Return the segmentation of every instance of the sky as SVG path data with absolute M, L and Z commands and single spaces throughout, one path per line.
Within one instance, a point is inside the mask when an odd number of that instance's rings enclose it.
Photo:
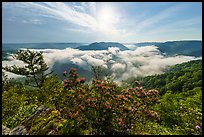
M 88 43 L 104 41 L 109 41 L 125 43 L 148 42 L 155 42 L 179 40 L 202 40 L 202 2 L 2 2 L 2 43 L 29 43 L 52 42 L 79 42 Z

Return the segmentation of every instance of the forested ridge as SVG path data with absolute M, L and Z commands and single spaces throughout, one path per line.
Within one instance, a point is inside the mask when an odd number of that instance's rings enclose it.
M 10 132 L 7 134 L 54 135 L 68 135 L 72 134 L 89 135 L 99 135 L 108 134 L 117 135 L 121 134 L 132 135 L 192 135 L 202 135 L 202 60 L 198 60 L 176 65 L 166 70 L 164 74 L 146 77 L 139 79 L 131 79 L 127 80 L 120 86 L 110 79 L 99 77 L 104 73 L 100 73 L 100 67 L 94 69 L 93 78 L 91 82 L 87 83 L 85 78 L 79 76 L 76 68 L 68 68 L 62 72 L 64 76 L 63 83 L 58 76 L 51 73 L 44 73 L 48 68 L 43 58 L 42 53 L 27 50 L 17 52 L 16 58 L 23 61 L 28 64 L 23 69 L 17 66 L 9 67 L 5 67 L 2 69 L 15 73 L 20 73 L 28 78 L 25 83 L 10 79 L 3 73 L 2 78 L 2 124 L 10 129 L 23 128 L 22 132 L 16 131 Z
M 186 63 L 178 64 L 174 66 L 167 69 L 164 74 L 156 75 L 152 76 L 148 76 L 146 77 L 141 79 L 141 82 L 144 88 L 148 88 L 149 89 L 154 88 L 160 90 L 160 94 L 162 95 L 166 93 L 168 91 L 172 91 L 172 93 L 176 93 L 185 92 L 189 90 L 191 90 L 197 87 L 202 87 L 202 60 L 194 60 L 196 61 L 191 61 Z
M 165 73 L 160 75 L 150 76 L 146 77 L 141 80 L 141 82 L 144 87 L 145 88 L 149 89 L 154 88 L 159 90 L 160 91 L 161 99 L 161 107 L 159 111 L 163 118 L 164 124 L 170 126 L 173 128 L 177 127 L 179 125 L 182 131 L 185 131 L 187 135 L 188 134 L 190 133 L 194 124 L 202 125 L 201 120 L 202 122 L 202 60 L 194 60 L 196 61 L 191 61 L 186 63 L 178 64 L 174 66 L 167 69 Z
M 154 46 L 157 46 L 158 47 L 160 51 L 166 53 L 168 55 L 181 55 L 194 56 L 198 57 L 202 56 L 202 41 L 196 40 L 189 40 L 184 41 L 168 41 L 163 43 L 159 43 Z

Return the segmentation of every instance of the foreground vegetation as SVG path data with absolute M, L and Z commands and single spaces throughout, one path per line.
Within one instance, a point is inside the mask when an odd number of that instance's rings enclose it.
M 139 81 L 127 81 L 129 85 L 120 86 L 109 79 L 107 80 L 97 77 L 90 83 L 86 83 L 86 79 L 78 75 L 76 68 L 71 68 L 63 72 L 64 78 L 63 82 L 56 76 L 52 74 L 44 76 L 43 67 L 38 69 L 32 73 L 27 69 L 25 75 L 29 75 L 27 84 L 12 79 L 8 79 L 3 73 L 2 82 L 2 123 L 9 128 L 14 128 L 20 124 L 24 125 L 31 135 L 57 134 L 64 135 L 76 134 L 89 135 L 97 134 L 101 135 L 106 134 L 123 134 L 134 135 L 143 134 L 154 135 L 159 134 L 170 135 L 183 134 L 187 135 L 198 134 L 202 134 L 202 85 L 198 84 L 202 81 L 202 71 L 201 60 L 190 62 L 176 66 L 168 72 L 164 74 L 141 79 L 142 85 L 146 83 L 151 83 L 144 88 Z M 49 109 L 39 116 L 30 118 L 36 111 L 42 105 Z M 45 63 L 44 65 L 43 58 L 34 61 L 38 66 L 44 66 L 44 70 L 48 70 Z M 165 78 L 168 77 L 169 81 L 164 84 L 158 82 L 159 77 Z M 180 75 L 173 75 L 174 80 L 171 79 L 170 74 L 176 72 L 180 73 Z M 41 54 L 27 52 L 36 57 L 41 57 Z M 176 88 L 166 88 L 172 86 L 174 82 Z M 12 68 L 7 67 L 6 70 L 10 72 Z M 155 81 L 156 86 L 148 80 Z M 25 54 L 25 52 L 19 52 L 20 55 Z M 188 83 L 194 86 L 186 86 Z M 182 82 L 182 84 L 177 84 L 177 82 Z M 18 67 L 12 69 L 18 70 Z M 162 94 L 159 92 L 162 88 Z M 29 70 L 32 70 L 31 65 Z M 18 71 L 11 71 L 18 73 Z

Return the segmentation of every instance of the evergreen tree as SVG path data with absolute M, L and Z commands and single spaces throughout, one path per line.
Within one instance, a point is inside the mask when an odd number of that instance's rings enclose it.
M 18 50 L 16 54 L 13 57 L 13 58 L 24 62 L 26 65 L 23 67 L 15 66 L 17 65 L 3 67 L 3 69 L 9 72 L 20 75 L 26 76 L 29 80 L 34 81 L 35 85 L 31 85 L 40 88 L 41 88 L 45 80 L 47 75 L 51 74 L 52 72 L 45 74 L 45 71 L 48 70 L 49 67 L 46 64 L 43 57 L 42 52 L 34 51 L 32 51 L 28 49 L 26 50 Z

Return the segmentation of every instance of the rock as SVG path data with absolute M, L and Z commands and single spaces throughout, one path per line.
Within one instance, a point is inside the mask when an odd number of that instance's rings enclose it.
M 42 106 L 39 107 L 33 116 L 35 118 L 41 114 L 42 112 L 47 110 L 47 107 L 42 105 Z
M 45 111 L 49 110 L 48 109 L 48 107 L 41 105 L 43 106 L 40 106 L 34 114 L 29 117 L 26 121 L 28 121 L 39 116 L 39 115 Z
M 25 127 L 21 125 L 18 126 L 13 129 L 7 128 L 6 126 L 2 125 L 2 135 L 29 135 L 29 134 Z
M 29 135 L 29 133 L 26 128 L 23 124 L 25 123 L 23 121 L 23 123 L 19 125 L 12 129 L 5 127 L 7 126 L 2 125 L 2 135 Z M 32 119 L 37 117 L 38 116 L 42 113 L 46 111 L 50 111 L 48 110 L 50 109 L 44 106 L 40 106 L 34 114 L 29 117 L 26 121 L 28 121 L 32 120 Z
M 29 135 L 29 133 L 26 129 L 25 126 L 21 125 L 18 126 L 11 130 L 12 131 L 8 134 L 11 135 Z
M 53 130 L 50 131 L 50 133 L 49 131 L 47 135 L 54 135 L 55 131 Z
M 9 135 L 9 134 L 11 131 L 11 129 L 6 127 L 7 126 L 2 125 L 2 135 Z
M 41 106 L 36 110 L 40 112 L 41 112 L 46 110 L 47 108 L 47 107 L 43 105 Z

